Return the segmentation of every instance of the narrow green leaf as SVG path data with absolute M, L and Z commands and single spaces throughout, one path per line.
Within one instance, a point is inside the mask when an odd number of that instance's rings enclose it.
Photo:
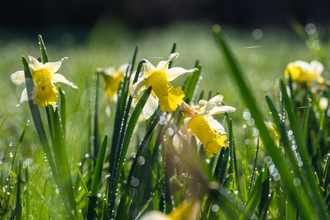
M 269 170 L 266 163 L 265 162 L 264 167 L 263 177 L 262 180 L 261 193 L 259 207 L 259 213 L 264 213 L 267 207 L 266 207 L 268 199 L 269 199 L 269 187 L 270 189 L 269 182 Z
M 258 138 L 256 151 L 254 164 L 252 172 L 251 177 L 249 188 L 248 197 L 250 194 L 250 192 L 252 188 L 253 178 L 254 180 L 255 171 L 257 167 L 257 162 L 259 147 L 259 140 Z
M 218 178 L 219 182 L 222 184 L 224 181 L 225 176 L 228 164 L 229 156 L 230 152 L 230 148 L 229 147 L 224 150 L 224 152 L 223 157 L 221 162 L 221 166 Z
M 189 78 L 188 84 L 186 85 L 185 86 L 184 92 L 185 96 L 184 101 L 187 103 L 193 104 L 190 102 L 193 101 L 193 97 L 196 92 L 196 88 L 198 91 L 199 87 L 196 87 L 200 78 L 201 72 L 201 66 L 200 64 L 197 68 L 198 70 L 193 73 Z
M 15 210 L 16 214 L 16 220 L 20 220 L 22 217 L 22 213 L 21 196 L 21 191 L 22 175 L 23 164 L 22 160 L 19 160 L 18 174 L 17 187 L 16 202 L 16 206 Z
M 87 185 L 86 185 L 83 177 L 80 171 L 78 165 L 77 167 L 77 172 L 81 182 L 82 182 L 82 184 L 85 190 L 85 194 L 89 196 L 89 191 Z
M 0 129 L 8 118 L 9 116 L 9 115 L 7 115 L 0 125 Z
M 171 50 L 171 54 L 174 53 L 175 53 L 176 49 L 176 43 L 174 43 Z M 173 61 L 170 61 L 168 67 L 169 68 L 171 68 L 173 63 Z
M 91 188 L 91 192 L 89 196 L 89 203 L 88 208 L 87 219 L 94 219 L 95 215 L 93 214 L 95 213 L 94 208 L 96 207 L 97 195 L 100 183 L 101 174 L 102 170 L 103 163 L 104 161 L 107 144 L 107 136 L 106 134 L 102 143 L 95 168 L 94 175 L 92 182 Z
M 260 201 L 261 192 L 263 176 L 263 172 L 261 172 L 258 177 L 256 181 L 248 198 L 245 208 L 244 213 L 246 214 L 241 214 L 240 219 L 251 219 L 255 211 L 259 201 Z
M 309 110 L 310 108 L 308 98 L 309 100 L 309 95 L 307 95 L 305 101 L 305 106 L 306 106 L 304 111 L 303 120 L 302 130 L 303 144 L 304 147 L 307 151 L 307 136 L 308 138 L 307 132 L 308 126 Z
M 97 159 L 99 150 L 98 149 L 99 145 L 98 141 L 99 137 L 98 124 L 98 109 L 99 91 L 99 74 L 95 74 L 95 97 L 94 120 L 94 155 Z
M 286 220 L 295 220 L 296 218 L 296 210 L 292 201 L 289 197 L 287 197 L 286 202 Z
M 63 131 L 64 138 L 67 135 L 65 135 L 66 133 L 66 103 L 65 92 L 60 88 L 62 87 L 59 87 L 60 101 L 60 115 Z
M 315 139 L 313 146 L 313 152 L 312 156 L 315 157 L 316 155 L 317 150 L 318 148 L 319 142 L 321 138 L 321 136 L 323 132 L 323 131 L 324 115 L 322 115 L 320 126 L 319 130 Z
M 43 64 L 47 63 L 48 61 L 48 57 L 45 44 L 44 43 L 43 39 L 41 35 L 38 36 L 40 48 L 41 51 Z

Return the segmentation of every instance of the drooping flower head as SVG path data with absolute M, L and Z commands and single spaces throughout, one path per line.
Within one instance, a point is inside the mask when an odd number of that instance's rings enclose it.
M 217 95 L 208 101 L 204 100 L 200 100 L 199 105 L 191 107 L 184 102 L 181 104 L 180 109 L 183 113 L 185 117 L 184 122 L 186 130 L 191 134 L 194 134 L 200 141 L 204 145 L 207 157 L 213 157 L 216 153 L 220 152 L 221 148 L 226 146 L 224 142 L 227 139 L 224 128 L 221 124 L 212 117 L 212 115 L 222 113 L 229 112 L 233 112 L 236 110 L 234 107 L 226 106 L 221 105 L 223 99 L 223 95 Z
M 176 67 L 168 69 L 169 63 L 178 57 L 180 53 L 171 53 L 167 61 L 162 61 L 158 63 L 157 67 L 154 67 L 150 62 L 146 60 L 141 60 L 144 64 L 144 69 L 142 75 L 135 84 L 133 84 L 131 88 L 130 93 L 133 98 L 137 98 L 142 90 L 148 87 L 152 86 L 152 91 L 150 96 L 143 110 L 143 113 L 146 119 L 147 119 L 154 113 L 158 106 L 158 102 L 160 107 L 163 112 L 171 112 L 176 110 L 177 106 L 183 102 L 184 94 L 180 87 L 174 88 L 169 82 L 173 80 L 182 74 L 190 72 L 194 72 L 196 69 L 185 70 L 184 68 Z
M 299 61 L 292 62 L 287 65 L 287 67 L 285 71 L 285 75 L 288 79 L 290 73 L 292 81 L 296 82 L 305 83 L 309 86 L 313 81 L 316 81 L 318 85 L 319 84 L 324 84 L 324 79 L 321 75 L 324 70 L 324 69 L 323 65 L 319 62 L 315 60 L 310 63 L 303 61 L 297 60 Z
M 103 69 L 104 68 L 97 68 L 97 70 L 96 71 L 101 74 L 104 78 L 105 84 L 105 89 L 107 101 L 110 102 L 110 100 L 114 100 L 112 101 L 117 102 L 117 94 L 120 82 L 123 81 L 124 75 L 124 73 L 127 68 L 127 64 L 123 64 L 117 69 L 119 70 L 115 70 L 115 68 L 111 67 Z
M 49 105 L 53 105 L 57 102 L 58 98 L 58 92 L 56 88 L 52 83 L 60 82 L 64 83 L 72 87 L 77 89 L 78 87 L 74 84 L 66 79 L 63 75 L 56 73 L 60 67 L 63 61 L 67 59 L 66 57 L 57 62 L 48 62 L 44 64 L 40 62 L 35 58 L 29 55 L 29 67 L 34 84 L 32 92 L 32 97 L 33 103 L 41 107 L 45 107 Z M 24 71 L 18 71 L 13 73 L 10 78 L 13 83 L 17 85 L 20 85 L 25 82 L 25 76 Z M 27 91 L 25 87 L 22 93 L 19 105 L 23 103 L 28 101 Z

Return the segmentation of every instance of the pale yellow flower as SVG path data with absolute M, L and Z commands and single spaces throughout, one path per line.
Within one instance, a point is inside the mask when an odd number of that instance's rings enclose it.
M 319 62 L 314 60 L 310 63 L 303 61 L 297 60 L 299 61 L 292 62 L 288 64 L 286 69 L 285 71 L 285 75 L 288 79 L 290 73 L 292 81 L 296 82 L 305 83 L 309 86 L 313 81 L 316 81 L 318 85 L 319 84 L 324 84 L 324 79 L 321 75 L 324 70 L 324 69 L 323 65 Z
M 206 155 L 209 157 L 213 157 L 216 153 L 220 152 L 221 148 L 226 146 L 224 142 L 227 139 L 224 128 L 221 124 L 212 117 L 212 115 L 222 113 L 229 112 L 233 112 L 237 109 L 229 106 L 222 106 L 221 103 L 223 99 L 223 95 L 218 95 L 207 101 L 202 99 L 197 106 L 191 107 L 185 103 L 181 104 L 180 109 L 184 114 L 185 117 L 184 122 L 186 130 L 191 134 L 194 134 L 205 147 Z
M 142 75 L 135 84 L 133 84 L 131 88 L 130 93 L 133 98 L 137 98 L 142 90 L 147 88 L 151 86 L 152 90 L 151 94 L 143 110 L 143 116 L 147 119 L 154 113 L 158 106 L 158 103 L 163 112 L 171 112 L 176 110 L 177 106 L 183 102 L 184 94 L 180 87 L 174 88 L 169 82 L 173 80 L 182 74 L 190 72 L 194 72 L 196 69 L 185 70 L 184 68 L 176 67 L 168 69 L 169 62 L 173 61 L 175 59 L 179 56 L 179 53 L 172 53 L 169 57 L 167 61 L 162 61 L 158 63 L 157 67 L 154 67 L 149 61 L 145 60 L 141 61 L 144 63 L 144 70 Z
M 64 83 L 72 87 L 77 89 L 78 87 L 74 84 L 66 79 L 63 75 L 56 73 L 60 67 L 63 61 L 67 59 L 66 57 L 57 62 L 48 62 L 44 64 L 40 62 L 35 58 L 29 55 L 29 67 L 34 84 L 32 92 L 32 97 L 33 103 L 41 107 L 45 107 L 49 105 L 55 105 L 58 99 L 58 92 L 56 88 L 52 83 L 60 82 Z M 25 76 L 24 71 L 18 71 L 13 73 L 10 78 L 13 83 L 17 85 L 20 85 L 25 82 Z M 25 87 L 22 93 L 19 105 L 28 101 L 27 91 Z
M 125 72 L 127 68 L 127 64 L 123 64 L 117 70 L 112 67 L 106 68 L 105 69 L 101 68 L 97 68 L 97 72 L 101 74 L 104 78 L 105 86 L 105 91 L 107 100 L 109 103 L 111 99 L 112 100 L 115 102 L 117 102 L 118 97 L 117 93 L 119 88 L 120 82 L 123 81 L 124 76 L 124 72 Z
M 166 215 L 161 212 L 157 211 L 151 211 L 143 215 L 139 220 L 180 220 L 191 219 L 192 209 L 192 204 L 189 202 L 183 202 L 181 205 L 174 210 L 168 214 Z

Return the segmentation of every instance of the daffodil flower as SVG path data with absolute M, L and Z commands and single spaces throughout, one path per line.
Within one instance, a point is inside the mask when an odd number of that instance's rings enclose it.
M 33 103 L 41 107 L 45 107 L 49 105 L 55 105 L 58 99 L 58 92 L 56 88 L 52 83 L 60 82 L 64 83 L 72 87 L 77 89 L 78 87 L 74 84 L 66 79 L 63 75 L 56 73 L 60 67 L 63 61 L 67 59 L 66 57 L 57 62 L 48 62 L 44 64 L 40 63 L 35 57 L 29 56 L 29 66 L 34 84 L 32 92 L 32 97 Z M 13 73 L 10 78 L 13 83 L 17 85 L 20 85 L 25 82 L 25 76 L 24 71 L 18 71 Z M 27 90 L 26 87 L 22 93 L 19 105 L 28 101 Z
M 151 86 L 152 90 L 151 94 L 143 110 L 143 116 L 147 119 L 154 113 L 158 106 L 158 103 L 163 112 L 171 112 L 176 110 L 177 106 L 183 102 L 184 94 L 180 87 L 174 88 L 169 82 L 173 80 L 179 76 L 185 73 L 192 72 L 196 71 L 196 69 L 185 70 L 184 68 L 176 67 L 168 69 L 169 63 L 178 57 L 180 53 L 171 53 L 167 61 L 162 61 L 158 63 L 157 67 L 154 67 L 150 62 L 146 60 L 141 60 L 144 64 L 144 70 L 142 75 L 135 84 L 133 84 L 131 88 L 130 93 L 133 98 L 137 98 L 140 92 L 145 89 Z
M 290 73 L 292 81 L 296 82 L 305 83 L 309 86 L 313 81 L 316 81 L 318 85 L 319 84 L 324 84 L 324 79 L 321 75 L 324 70 L 324 69 L 323 65 L 319 62 L 314 60 L 310 63 L 303 61 L 297 60 L 299 61 L 292 62 L 287 65 L 287 67 L 285 71 L 285 75 L 288 79 Z
M 209 157 L 213 157 L 216 153 L 220 152 L 221 148 L 226 146 L 224 142 L 227 139 L 224 128 L 221 124 L 212 117 L 212 115 L 222 113 L 229 112 L 233 112 L 236 110 L 234 107 L 226 106 L 221 105 L 223 99 L 223 95 L 218 95 L 207 101 L 202 99 L 197 106 L 192 107 L 183 102 L 180 107 L 180 109 L 184 114 L 185 117 L 184 122 L 186 130 L 192 135 L 193 134 L 201 141 L 205 148 L 206 154 Z
M 139 220 L 178 220 L 191 219 L 189 218 L 192 214 L 192 206 L 191 202 L 183 202 L 181 205 L 174 210 L 168 214 L 166 215 L 161 212 L 157 211 L 152 211 L 148 212 L 142 216 Z
M 103 69 L 104 68 L 97 68 L 97 72 L 101 74 L 104 78 L 105 84 L 105 91 L 107 100 L 109 103 L 111 99 L 112 100 L 116 103 L 118 98 L 117 94 L 120 82 L 123 81 L 124 75 L 124 73 L 127 68 L 127 64 L 123 64 L 116 70 L 113 68 L 112 67 Z

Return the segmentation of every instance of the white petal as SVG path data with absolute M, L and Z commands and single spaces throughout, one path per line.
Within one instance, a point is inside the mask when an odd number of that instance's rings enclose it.
M 25 83 L 25 76 L 24 71 L 18 71 L 16 72 L 12 74 L 11 73 L 10 79 L 13 83 L 17 85 L 22 85 L 20 84 Z
M 130 94 L 133 98 L 137 98 L 138 97 L 141 90 L 145 88 L 146 84 L 146 80 L 145 80 L 141 77 L 136 83 L 131 86 L 130 90 Z
M 170 220 L 172 219 L 168 217 L 161 212 L 157 211 L 150 211 L 143 215 L 142 216 L 142 217 L 138 219 L 141 220 Z
M 168 67 L 169 62 L 170 62 L 176 59 L 179 55 L 179 53 L 173 53 L 171 54 L 170 54 L 168 59 L 167 61 L 163 61 L 159 62 L 156 69 L 161 71 L 165 71 Z
M 78 89 L 78 87 L 73 83 L 67 80 L 63 75 L 59 74 L 53 74 L 52 79 L 52 83 L 60 82 L 68 85 L 76 89 Z
M 208 116 L 221 113 L 224 113 L 229 112 L 227 113 L 233 112 L 237 109 L 236 108 L 228 106 L 219 106 L 215 107 L 211 109 L 206 109 L 199 114 L 199 115 L 204 116 Z
M 313 60 L 310 65 L 312 70 L 314 70 L 312 71 L 318 74 L 316 75 L 321 75 L 321 74 L 324 70 L 324 66 L 319 62 L 315 60 Z
M 144 64 L 143 77 L 145 79 L 146 79 L 157 69 L 147 60 L 143 60 Z
M 168 61 L 172 61 L 176 59 L 177 57 L 178 59 L 179 53 L 173 53 L 169 55 Z
M 158 106 L 159 100 L 156 96 L 155 98 L 151 93 L 143 109 L 143 114 L 145 119 L 149 119 L 154 113 L 156 110 Z
M 51 73 L 56 73 L 61 66 L 62 62 L 68 59 L 69 58 L 65 57 L 60 60 L 61 61 L 55 62 L 48 62 L 44 64 L 43 68 L 45 68 Z
M 171 68 L 165 71 L 167 74 L 167 80 L 170 81 L 174 80 L 174 79 L 183 74 L 186 73 L 197 71 L 197 69 L 196 68 L 187 70 L 188 69 L 186 69 L 179 67 L 173 67 L 175 68 Z
M 294 64 L 296 66 L 300 67 L 302 71 L 307 72 L 311 72 L 310 64 L 304 61 L 298 60 L 299 61 L 295 61 Z
M 223 96 L 221 95 L 217 95 L 215 96 L 208 101 L 211 102 L 212 102 L 218 105 L 221 104 L 222 100 L 223 102 Z
M 124 73 L 126 71 L 128 64 L 126 63 L 127 64 L 123 64 L 118 68 L 117 72 L 122 73 Z
M 26 88 L 25 88 L 22 93 L 20 100 L 20 103 L 16 106 L 18 106 L 28 101 L 27 90 Z
M 216 120 L 211 116 L 206 116 L 208 117 L 204 117 L 204 118 L 206 121 L 210 126 L 210 128 L 214 130 L 220 132 L 218 133 L 224 134 L 226 133 L 224 127 Z
M 37 71 L 39 69 L 43 68 L 44 65 L 41 63 L 35 58 L 31 56 L 29 56 L 29 68 L 33 71 Z

